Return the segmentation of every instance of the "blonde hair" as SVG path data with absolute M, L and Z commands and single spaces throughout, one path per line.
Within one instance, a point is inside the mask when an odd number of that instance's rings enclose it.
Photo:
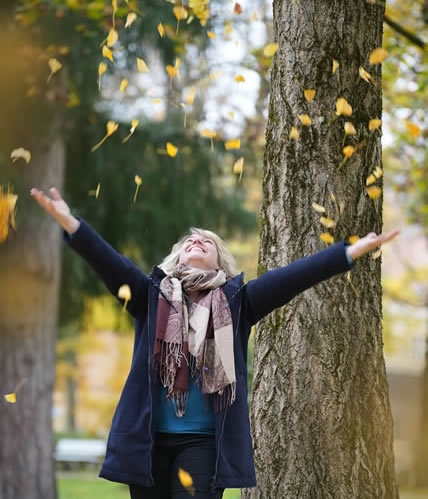
M 159 266 L 167 275 L 171 275 L 179 261 L 180 252 L 186 240 L 192 235 L 197 234 L 210 239 L 215 243 L 218 255 L 218 262 L 221 269 L 225 271 L 228 279 L 233 277 L 239 273 L 235 259 L 230 251 L 229 251 L 224 242 L 218 235 L 211 231 L 199 228 L 192 227 L 187 234 L 182 237 L 178 242 L 174 244 L 169 255 L 165 257 Z

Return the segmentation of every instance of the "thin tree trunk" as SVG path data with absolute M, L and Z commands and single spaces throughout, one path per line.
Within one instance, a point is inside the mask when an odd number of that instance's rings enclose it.
M 421 377 L 421 413 L 420 438 L 417 445 L 416 454 L 416 484 L 421 487 L 428 487 L 428 334 L 425 341 L 425 367 Z
M 381 303 L 381 261 L 365 256 L 358 261 L 351 275 L 357 295 L 343 273 L 307 291 L 263 320 L 257 327 L 255 341 L 252 422 L 258 487 L 242 492 L 246 499 L 354 498 L 358 499 L 397 498 L 392 447 L 392 422 L 382 348 Z M 380 82 L 380 66 L 369 67 L 369 52 L 382 45 L 383 7 L 362 1 L 315 0 L 297 1 L 274 0 L 274 36 L 279 45 L 271 70 L 272 88 L 266 142 L 259 273 L 283 265 L 322 249 L 320 216 L 312 207 L 313 202 L 323 205 L 338 225 L 330 231 L 337 242 L 355 234 L 362 236 L 371 231 L 382 232 L 381 198 L 377 200 L 377 209 L 366 193 L 366 179 L 376 166 L 381 166 L 380 132 L 368 132 L 368 120 L 381 117 L 381 92 L 379 87 L 360 78 L 358 67 L 362 66 Z M 357 130 L 357 135 L 347 137 L 345 145 L 361 145 L 340 170 L 345 121 L 351 121 Z M 335 101 L 344 96 L 353 108 L 352 116 L 335 118 Z M 299 126 L 298 114 L 309 114 L 312 120 L 310 128 Z M 309 103 L 304 98 L 303 89 L 316 89 L 315 99 Z M 300 135 L 297 141 L 288 138 L 292 126 L 299 127 Z M 333 75 L 333 58 L 341 64 Z

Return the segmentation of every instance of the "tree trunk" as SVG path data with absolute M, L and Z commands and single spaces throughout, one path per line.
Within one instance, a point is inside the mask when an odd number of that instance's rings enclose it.
M 0 118 L 0 183 L 6 191 L 9 182 L 18 196 L 17 205 L 16 232 L 11 229 L 7 239 L 0 247 L 0 372 L 1 388 L 0 411 L 0 499 L 56 499 L 51 413 L 55 373 L 55 348 L 60 271 L 61 230 L 58 224 L 41 210 L 28 194 L 32 185 L 45 190 L 52 186 L 62 189 L 65 163 L 63 138 L 60 128 L 62 121 L 56 105 L 63 86 L 59 78 L 46 83 L 49 72 L 46 55 L 36 30 L 20 29 L 15 22 L 14 11 L 15 2 L 1 3 L 0 15 L 5 29 L 0 33 L 0 42 L 5 49 L 0 54 L 0 66 L 4 73 L 0 82 L 0 100 L 2 107 Z M 21 158 L 13 165 L 10 159 L 11 150 L 22 147 L 31 151 L 31 161 L 27 165 Z M 16 403 L 6 402 L 4 395 L 16 391 Z M 30 88 L 35 91 L 29 96 Z
M 421 487 L 428 487 L 428 409 L 428 334 L 425 340 L 425 365 L 423 373 L 421 377 L 421 412 L 420 437 L 417 445 L 416 454 L 416 484 Z
M 381 301 L 381 261 L 365 256 L 358 261 L 352 275 L 353 290 L 344 273 L 312 288 L 266 318 L 257 327 L 255 340 L 252 424 L 258 487 L 242 492 L 245 499 L 346 498 L 364 499 L 397 498 L 392 445 L 392 421 L 382 348 Z M 331 231 L 336 241 L 382 229 L 381 197 L 376 204 L 367 196 L 366 179 L 376 166 L 382 166 L 380 131 L 368 132 L 368 120 L 381 117 L 382 107 L 380 86 L 364 81 L 358 74 L 361 65 L 381 82 L 380 66 L 368 66 L 369 53 L 382 45 L 383 7 L 362 1 L 310 0 L 303 2 L 274 0 L 274 35 L 280 47 L 274 58 L 271 73 L 272 87 L 265 150 L 261 241 L 259 259 L 259 273 L 286 264 L 322 249 L 320 216 L 312 207 L 313 201 L 324 206 L 328 216 L 338 223 Z M 340 169 L 345 120 L 352 122 L 358 133 L 347 137 L 345 145 L 361 145 Z M 344 96 L 354 109 L 351 117 L 335 116 L 335 102 Z M 312 120 L 312 126 L 300 127 L 298 114 L 309 114 Z M 310 104 L 305 100 L 303 89 L 316 89 L 316 96 Z M 296 141 L 288 137 L 292 126 L 298 127 L 301 135 Z M 341 64 L 333 75 L 333 58 Z

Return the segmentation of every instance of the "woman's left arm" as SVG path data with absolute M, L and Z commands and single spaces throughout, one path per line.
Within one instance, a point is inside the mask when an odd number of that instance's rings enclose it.
M 352 267 L 346 255 L 347 253 L 353 260 L 391 240 L 400 232 L 392 231 L 388 233 L 377 235 L 371 232 L 352 245 L 348 245 L 344 240 L 314 254 L 295 261 L 286 266 L 268 271 L 256 279 L 249 281 L 246 287 L 245 300 L 251 323 L 254 324 L 277 307 L 283 306 L 298 294 L 320 282 L 340 273 L 347 271 Z

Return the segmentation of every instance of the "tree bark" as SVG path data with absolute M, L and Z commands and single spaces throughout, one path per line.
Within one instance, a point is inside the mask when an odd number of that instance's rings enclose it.
M 16 232 L 10 229 L 7 239 L 0 247 L 0 373 L 1 387 L 0 410 L 0 499 L 56 499 L 51 412 L 55 373 L 55 348 L 60 271 L 61 230 L 58 224 L 41 210 L 30 198 L 29 189 L 36 186 L 46 191 L 52 185 L 62 190 L 65 164 L 64 143 L 61 130 L 62 119 L 55 104 L 63 86 L 59 77 L 47 84 L 46 80 L 49 73 L 46 56 L 36 30 L 20 29 L 15 22 L 14 11 L 15 2 L 3 4 L 0 13 L 5 28 L 0 35 L 0 41 L 5 50 L 0 53 L 0 66 L 5 71 L 0 83 L 0 99 L 2 106 L 0 117 L 0 183 L 6 191 L 9 183 L 18 196 L 17 205 Z M 11 150 L 22 146 L 31 152 L 31 161 L 27 165 L 22 159 L 13 164 L 10 159 Z M 4 395 L 16 391 L 16 403 L 6 402 Z M 31 87 L 37 92 L 30 98 L 27 93 Z
M 255 338 L 253 396 L 251 416 L 258 487 L 242 492 L 245 499 L 352 498 L 358 499 L 397 498 L 392 445 L 392 421 L 382 347 L 381 262 L 364 255 L 351 273 L 354 290 L 343 273 L 306 291 L 259 323 Z M 271 96 L 266 138 L 259 273 L 286 264 L 322 249 L 320 216 L 312 207 L 313 202 L 323 205 L 338 225 L 330 231 L 336 241 L 382 229 L 381 198 L 376 205 L 367 195 L 366 178 L 382 162 L 380 133 L 368 131 L 368 120 L 381 117 L 382 105 L 380 86 L 364 81 L 358 74 L 361 65 L 380 83 L 380 66 L 369 66 L 369 53 L 382 45 L 383 7 L 362 1 L 315 0 L 297 1 L 274 0 L 274 40 L 280 44 L 271 69 Z M 344 121 L 352 122 L 358 133 L 347 137 L 345 145 L 360 146 L 338 171 L 343 156 Z M 354 109 L 351 117 L 335 116 L 335 102 L 344 96 Z M 309 114 L 313 124 L 308 127 L 299 127 L 298 114 Z M 303 89 L 316 89 L 315 99 L 309 103 L 304 98 Z M 299 128 L 300 136 L 297 140 L 289 139 L 291 125 Z M 333 58 L 341 64 L 333 75 Z M 375 184 L 382 187 L 381 178 Z

